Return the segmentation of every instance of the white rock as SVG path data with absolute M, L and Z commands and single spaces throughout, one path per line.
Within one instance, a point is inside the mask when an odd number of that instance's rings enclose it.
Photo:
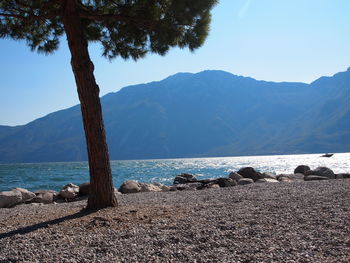
M 0 192 L 0 208 L 6 208 L 11 207 L 22 202 L 22 195 L 20 191 L 16 190 L 12 190 L 10 191 L 6 191 Z
M 141 189 L 140 192 L 160 192 L 163 190 L 160 187 L 153 184 L 147 183 L 141 183 L 140 185 Z
M 37 196 L 32 192 L 31 192 L 26 189 L 20 188 L 16 188 L 13 190 L 16 190 L 20 192 L 22 196 L 22 202 L 29 201 L 27 200 L 31 200 L 35 197 Z
M 264 179 L 259 179 L 255 182 L 258 183 L 278 183 L 279 181 L 275 179 L 269 178 L 262 178 Z
M 63 187 L 59 194 L 62 198 L 69 199 L 74 199 L 79 193 L 79 186 L 72 184 L 67 184 L 67 185 Z
M 120 186 L 119 191 L 124 194 L 135 193 L 137 193 L 141 191 L 141 187 L 139 183 L 135 181 L 131 180 L 127 180 L 129 181 L 126 181 Z

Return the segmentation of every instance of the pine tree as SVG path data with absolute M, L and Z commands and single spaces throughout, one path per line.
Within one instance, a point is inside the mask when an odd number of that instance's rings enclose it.
M 112 179 L 108 150 L 99 96 L 99 89 L 93 74 L 94 66 L 89 56 L 88 47 L 88 42 L 101 42 L 103 49 L 103 55 L 110 60 L 118 56 L 124 59 L 132 58 L 136 60 L 151 52 L 163 55 L 172 47 L 188 48 L 192 51 L 202 45 L 207 35 L 210 21 L 210 12 L 217 0 L 73 0 L 0 0 L 0 38 L 11 38 L 17 40 L 25 40 L 31 50 L 46 54 L 51 53 L 58 49 L 61 38 L 65 33 L 71 54 L 71 65 L 75 78 L 78 93 L 80 101 L 87 146 L 90 172 L 90 191 L 87 208 L 94 209 L 117 205 Z

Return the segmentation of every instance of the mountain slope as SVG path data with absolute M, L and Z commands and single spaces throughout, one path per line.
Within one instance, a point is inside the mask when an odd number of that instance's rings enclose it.
M 237 76 L 221 71 L 204 71 L 196 74 L 180 73 L 158 82 L 127 87 L 118 92 L 109 94 L 101 98 L 111 159 L 169 158 L 178 157 L 215 156 L 262 154 L 274 154 L 349 151 L 350 133 L 350 107 L 347 102 L 350 98 L 350 70 L 328 77 L 323 77 L 310 84 L 298 83 L 279 83 L 260 81 L 245 77 Z M 0 125 L 0 162 L 20 162 L 71 161 L 86 160 L 86 151 L 79 106 L 53 113 L 23 126 L 9 127 Z

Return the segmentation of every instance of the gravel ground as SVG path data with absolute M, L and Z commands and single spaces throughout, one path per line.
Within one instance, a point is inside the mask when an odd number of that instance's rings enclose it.
M 331 180 L 325 181 L 259 184 L 197 191 L 131 194 L 119 196 L 120 207 L 100 210 L 92 213 L 79 212 L 85 206 L 85 201 L 71 203 L 39 206 L 25 205 L 9 209 L 0 209 L 0 262 L 318 262 L 350 262 L 350 180 Z

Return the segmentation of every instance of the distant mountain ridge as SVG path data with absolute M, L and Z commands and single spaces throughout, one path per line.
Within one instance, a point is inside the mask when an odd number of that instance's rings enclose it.
M 253 78 L 238 76 L 222 71 L 204 71 L 196 74 L 186 73 L 179 73 L 157 82 L 126 87 L 115 93 L 107 94 L 101 98 L 111 159 L 133 159 L 249 155 L 331 152 L 341 152 L 350 151 L 350 67 L 347 71 L 338 73 L 331 77 L 322 77 L 310 84 L 298 83 L 258 81 Z M 87 160 L 87 155 L 79 105 L 67 109 L 55 112 L 22 126 L 11 127 L 7 126 L 0 126 L 0 163 L 23 162 L 72 161 Z

